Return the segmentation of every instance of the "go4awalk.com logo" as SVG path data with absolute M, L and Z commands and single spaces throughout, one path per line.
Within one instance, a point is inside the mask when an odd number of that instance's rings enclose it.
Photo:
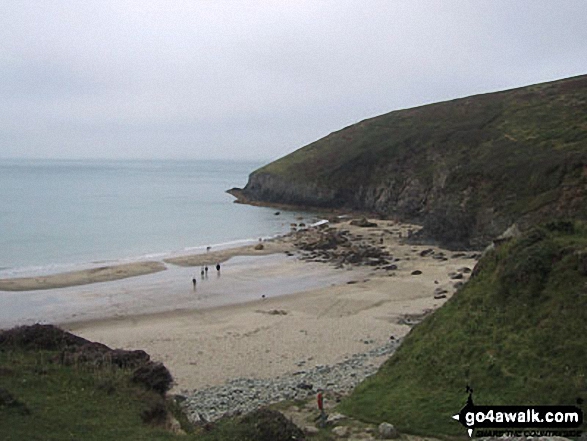
M 581 435 L 580 427 L 583 423 L 583 417 L 582 410 L 575 406 L 568 405 L 554 406 L 481 406 L 474 404 L 472 396 L 473 390 L 467 385 L 468 398 L 466 404 L 459 412 L 451 417 L 460 422 L 467 430 L 470 437 L 474 436 L 556 436 L 577 437 Z

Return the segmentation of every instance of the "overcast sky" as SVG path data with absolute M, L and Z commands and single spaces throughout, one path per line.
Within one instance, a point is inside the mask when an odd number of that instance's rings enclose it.
M 485 92 L 494 91 L 587 73 L 587 1 L 583 0 L 245 0 L 36 0 L 1 0 L 0 5 L 0 157 L 85 158 L 239 158 L 272 160 L 355 122 L 393 110 Z

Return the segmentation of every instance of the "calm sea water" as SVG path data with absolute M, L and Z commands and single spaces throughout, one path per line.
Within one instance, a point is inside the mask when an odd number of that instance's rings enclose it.
M 249 173 L 263 164 L 255 162 L 212 161 L 135 161 L 93 160 L 75 161 L 53 160 L 2 160 L 0 164 L 0 277 L 69 270 L 88 263 L 163 258 L 167 256 L 200 250 L 209 245 L 237 244 L 245 240 L 271 236 L 287 232 L 291 223 L 300 215 L 311 221 L 311 214 L 283 212 L 277 217 L 274 209 L 234 204 L 233 197 L 225 193 L 228 188 L 245 186 Z

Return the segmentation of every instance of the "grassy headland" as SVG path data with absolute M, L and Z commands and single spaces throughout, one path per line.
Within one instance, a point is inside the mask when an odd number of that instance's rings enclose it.
M 583 223 L 558 222 L 532 229 L 520 238 L 503 244 L 483 257 L 478 264 L 470 281 L 441 308 L 413 329 L 395 355 L 384 364 L 377 374 L 363 382 L 342 404 L 341 411 L 369 422 L 390 421 L 402 431 L 427 435 L 463 435 L 463 427 L 450 417 L 459 411 L 466 402 L 465 386 L 469 385 L 475 390 L 475 404 L 492 405 L 527 405 L 576 404 L 587 398 L 587 344 L 587 225 Z
M 234 191 L 243 201 L 277 203 L 367 211 L 423 224 L 425 235 L 446 245 L 482 247 L 516 221 L 523 227 L 556 217 L 587 218 L 585 198 L 587 191 L 587 75 L 507 91 L 481 95 L 394 112 L 363 121 L 329 135 L 253 172 L 246 187 L 241 191 Z

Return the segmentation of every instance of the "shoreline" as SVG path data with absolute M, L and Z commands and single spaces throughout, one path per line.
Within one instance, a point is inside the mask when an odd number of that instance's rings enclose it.
M 400 339 L 407 334 L 417 317 L 439 308 L 469 276 L 477 256 L 467 253 L 454 253 L 435 247 L 407 244 L 400 239 L 414 226 L 377 220 L 379 227 L 362 228 L 345 221 L 330 227 L 292 234 L 283 241 L 297 249 L 298 258 L 268 256 L 254 260 L 240 273 L 230 267 L 232 260 L 227 261 L 226 272 L 219 280 L 210 280 L 205 289 L 226 279 L 229 284 L 219 288 L 225 295 L 231 292 L 241 303 L 229 303 L 208 307 L 201 303 L 191 307 L 152 313 L 129 313 L 89 320 L 81 319 L 63 324 L 66 329 L 88 339 L 125 349 L 143 349 L 168 367 L 176 380 L 175 393 L 189 394 L 193 390 L 217 386 L 238 378 L 267 379 L 324 366 L 335 365 L 352 356 L 387 344 L 391 338 Z M 349 250 L 370 250 L 376 245 L 386 252 L 386 257 L 374 258 L 367 253 L 358 263 L 339 263 L 345 259 L 353 260 L 355 255 Z M 322 251 L 323 242 L 338 238 L 332 249 Z M 250 300 L 243 298 L 244 286 L 252 287 Z M 315 282 L 314 286 L 303 287 L 305 279 Z M 395 262 L 390 265 L 378 263 L 381 259 Z M 274 293 L 284 287 L 289 287 L 289 292 Z M 260 293 L 272 293 L 262 299 Z
M 64 288 L 118 280 L 156 273 L 167 269 L 161 262 L 153 261 L 146 261 L 144 262 L 139 262 L 115 265 L 110 265 L 87 269 L 32 277 L 23 277 L 0 279 L 0 291 L 14 292 L 25 291 L 48 290 L 59 288 Z
M 84 269 L 25 277 L 0 278 L 0 291 L 11 292 L 45 290 L 73 287 L 97 283 L 113 281 L 152 274 L 170 269 L 165 264 L 186 267 L 209 265 L 213 266 L 239 256 L 261 256 L 288 251 L 291 249 L 281 240 L 285 235 L 263 240 L 263 250 L 254 249 L 257 244 L 225 248 L 208 252 L 191 253 L 172 257 L 167 257 L 160 260 L 134 261 L 134 262 L 95 266 Z M 254 242 L 252 239 L 247 241 Z

